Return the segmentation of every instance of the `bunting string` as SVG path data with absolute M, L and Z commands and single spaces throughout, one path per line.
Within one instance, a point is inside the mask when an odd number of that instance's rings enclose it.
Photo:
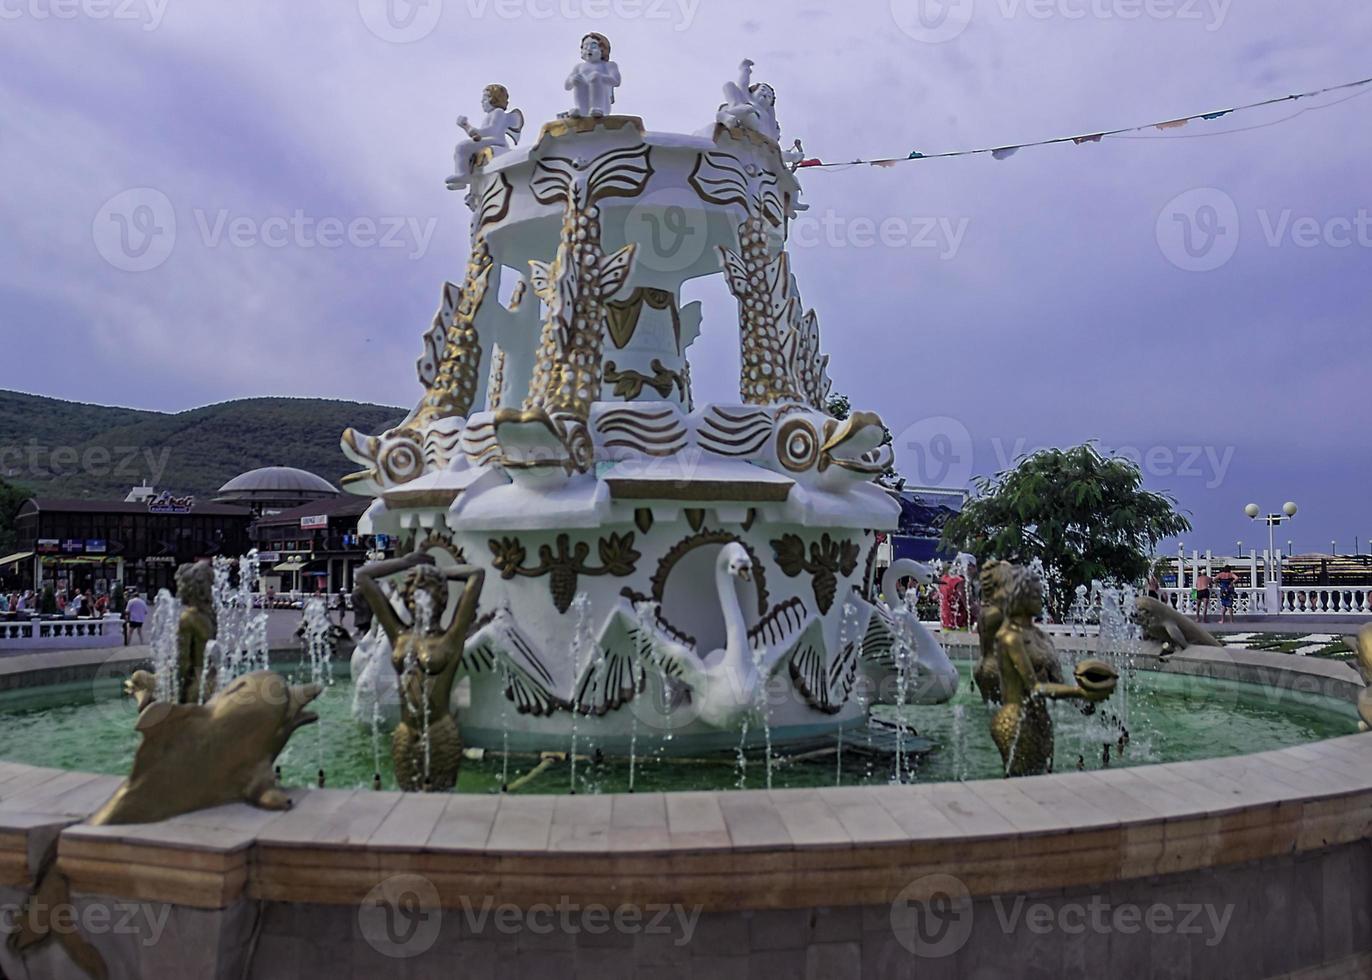
M 846 170 L 856 166 L 893 167 L 899 163 L 989 154 L 996 161 L 1007 160 L 1023 149 L 1066 143 L 1077 145 L 1100 143 L 1103 139 L 1187 139 L 1231 134 L 1264 128 L 1291 120 L 1309 111 L 1332 107 L 1372 91 L 1372 77 L 1356 81 L 1218 110 L 1213 110 L 1142 125 L 1123 127 L 1073 136 L 1064 136 L 1006 145 L 930 153 L 913 150 L 906 155 L 838 162 L 826 162 L 818 158 L 803 159 L 796 165 L 796 169 Z M 1151 135 L 1148 130 L 1170 133 L 1196 121 L 1212 122 L 1237 113 L 1354 89 L 1361 89 L 1341 99 L 1321 105 L 1304 107 L 1288 116 L 1252 126 L 1210 132 L 1189 134 Z

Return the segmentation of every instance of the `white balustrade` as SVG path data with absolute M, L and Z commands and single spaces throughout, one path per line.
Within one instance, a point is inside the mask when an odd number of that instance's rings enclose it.
M 123 645 L 124 631 L 122 619 L 117 615 L 110 614 L 102 618 L 88 619 L 56 619 L 0 620 L 0 652 L 83 649 Z

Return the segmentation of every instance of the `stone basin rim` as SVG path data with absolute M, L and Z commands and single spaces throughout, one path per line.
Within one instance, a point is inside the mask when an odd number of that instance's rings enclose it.
M 1372 839 L 1372 734 L 1365 733 L 1243 756 L 1024 778 L 894 786 L 556 796 L 434 796 L 364 790 L 294 789 L 294 810 L 273 814 L 238 803 L 155 824 L 95 828 L 79 825 L 119 784 L 118 778 L 0 762 L 0 887 L 28 888 L 53 838 L 74 893 L 127 896 L 220 910 L 242 899 L 354 905 L 387 876 L 410 873 L 429 879 L 446 907 L 479 897 L 526 906 L 567 896 L 605 904 L 679 902 L 721 911 L 881 905 L 928 875 L 953 874 L 973 897 L 1096 885 L 1313 852 Z M 1363 687 L 1345 664 L 1254 651 L 1192 650 L 1174 656 L 1164 670 L 1302 689 L 1352 702 Z M 0 676 L 33 666 L 25 657 L 0 659 Z M 76 658 L 86 664 L 109 662 L 107 656 Z

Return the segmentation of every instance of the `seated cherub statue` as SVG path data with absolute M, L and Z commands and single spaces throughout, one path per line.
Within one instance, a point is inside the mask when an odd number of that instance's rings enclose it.
M 501 152 L 518 143 L 524 124 L 522 111 L 509 109 L 509 92 L 503 85 L 493 84 L 485 87 L 482 96 L 482 109 L 486 114 L 480 126 L 472 126 L 465 115 L 457 117 L 457 124 L 470 138 L 458 144 L 455 151 L 455 172 L 446 181 L 448 189 L 461 189 L 469 183 L 475 158 L 484 148 L 495 148 L 495 152 Z
M 571 72 L 565 82 L 565 89 L 573 93 L 574 107 L 566 114 L 572 118 L 593 117 L 602 117 L 609 114 L 614 101 L 614 89 L 622 83 L 618 67 L 610 58 L 610 43 L 603 34 L 592 32 L 583 36 L 581 44 L 581 60 Z
M 752 83 L 752 69 L 754 62 L 745 58 L 740 65 L 738 82 L 727 82 L 723 89 L 726 101 L 720 108 L 716 117 L 718 123 L 730 129 L 743 128 L 757 132 L 775 141 L 780 140 L 780 128 L 775 115 L 776 94 L 773 88 L 767 83 Z

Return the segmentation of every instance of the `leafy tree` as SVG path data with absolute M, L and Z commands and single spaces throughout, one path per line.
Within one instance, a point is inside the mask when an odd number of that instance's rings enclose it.
M 0 479 L 0 557 L 16 551 L 16 535 L 14 527 L 14 521 L 19 509 L 31 495 L 28 491 Z
M 981 562 L 997 559 L 1026 563 L 1036 558 L 1044 563 L 1050 610 L 1067 610 L 1076 586 L 1096 580 L 1134 583 L 1148 572 L 1153 551 L 1161 539 L 1191 531 L 1190 521 L 1176 510 L 1173 498 L 1143 489 L 1140 468 L 1126 457 L 1103 457 L 1092 443 L 1065 450 L 1051 448 L 1020 459 L 1013 469 L 976 481 L 977 495 L 944 527 L 943 546 L 973 554 Z

